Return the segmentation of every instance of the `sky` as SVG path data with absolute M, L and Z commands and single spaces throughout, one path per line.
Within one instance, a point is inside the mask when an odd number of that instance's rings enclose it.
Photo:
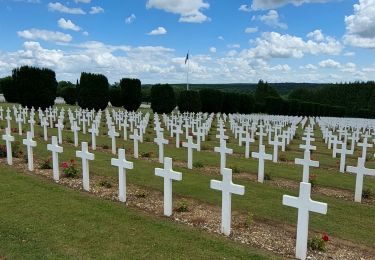
M 46 67 L 54 70 L 58 80 L 67 80 L 75 82 L 83 71 L 104 74 L 112 84 L 125 77 L 139 78 L 144 84 L 163 83 L 185 83 L 189 71 L 189 83 L 255 83 L 262 79 L 269 82 L 339 82 L 375 80 L 375 0 L 73 0 L 69 1 L 21 0 L 0 0 L 0 77 L 11 75 L 12 69 L 24 65 Z M 185 65 L 185 58 L 189 51 L 189 62 Z

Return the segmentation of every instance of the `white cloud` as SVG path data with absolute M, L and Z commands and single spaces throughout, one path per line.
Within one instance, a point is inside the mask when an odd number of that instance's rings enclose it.
M 239 7 L 239 11 L 250 12 L 251 10 L 251 6 L 249 6 L 244 4 Z
M 258 31 L 258 27 L 249 27 L 245 29 L 245 33 L 249 33 L 248 34 L 257 32 Z
M 104 13 L 104 9 L 102 7 L 98 6 L 95 6 L 91 7 L 91 8 L 89 13 L 91 14 L 95 14 Z
M 341 67 L 341 64 L 340 63 L 336 61 L 331 59 L 326 59 L 328 60 L 324 60 L 320 62 L 319 61 L 319 66 L 323 68 L 337 68 Z
M 33 4 L 39 4 L 42 2 L 39 0 L 14 0 L 12 1 L 19 2 L 23 2 Z
M 275 10 L 270 10 L 267 14 L 263 15 L 255 16 L 254 15 L 253 20 L 257 20 L 256 19 L 261 21 L 267 25 L 276 28 L 286 29 L 288 28 L 287 24 L 280 22 L 279 17 L 280 19 L 278 12 Z
M 210 5 L 202 0 L 148 0 L 146 6 L 148 9 L 153 8 L 159 9 L 168 12 L 181 15 L 180 16 L 179 22 L 196 23 L 202 23 L 211 19 L 201 12 L 204 9 L 208 9 Z
M 320 42 L 324 40 L 325 38 L 321 30 L 316 30 L 307 34 L 307 37 L 312 39 L 318 42 Z
M 130 24 L 134 22 L 136 19 L 136 18 L 135 14 L 132 14 L 126 18 L 125 22 L 126 24 Z
M 48 6 L 49 11 L 55 12 L 54 11 L 63 13 L 74 14 L 85 14 L 87 13 L 80 8 L 70 8 L 58 2 L 54 2 L 56 3 L 49 3 Z
M 167 30 L 163 27 L 159 27 L 155 29 L 148 33 L 148 35 L 163 35 L 167 33 Z
M 228 44 L 227 47 L 233 49 L 237 49 L 241 47 L 240 44 Z
M 345 51 L 344 56 L 348 57 L 352 57 L 356 55 L 355 54 L 354 52 L 346 52 Z
M 243 51 L 243 55 L 247 55 L 249 57 L 256 57 L 264 59 L 281 58 L 302 58 L 306 54 L 317 55 L 321 54 L 336 55 L 340 54 L 343 48 L 340 42 L 331 37 L 327 37 L 323 42 L 316 42 L 312 40 L 304 41 L 302 38 L 286 34 L 284 35 L 274 32 L 267 32 L 262 34 L 261 36 L 254 41 L 255 47 L 247 50 Z
M 224 40 L 224 37 L 222 36 L 218 36 L 219 41 L 220 40 Z
M 63 18 L 62 18 L 58 20 L 58 26 L 63 29 L 67 30 L 80 31 L 81 29 L 80 27 L 75 24 L 70 20 L 66 20 Z
M 28 40 L 36 40 L 40 39 L 45 41 L 56 42 L 69 42 L 73 39 L 71 35 L 53 31 L 43 30 L 33 28 L 33 29 L 28 30 L 20 31 L 17 32 L 18 36 Z
M 296 6 L 298 6 L 307 3 L 323 3 L 331 1 L 336 1 L 334 0 L 253 0 L 251 7 L 254 10 L 262 10 L 273 9 L 281 7 L 288 4 L 292 4 Z
M 210 47 L 209 51 L 212 53 L 216 53 L 217 51 L 218 50 L 214 47 Z
M 312 64 L 308 64 L 304 66 L 300 66 L 300 69 L 313 70 L 317 70 L 318 68 L 318 67 Z
M 91 3 L 91 0 L 75 0 L 76 3 L 82 3 L 87 4 Z
M 375 0 L 359 0 L 359 4 L 354 4 L 354 14 L 349 16 L 345 16 L 346 30 L 346 34 L 344 35 L 344 39 L 345 43 L 353 46 L 365 48 L 375 48 Z

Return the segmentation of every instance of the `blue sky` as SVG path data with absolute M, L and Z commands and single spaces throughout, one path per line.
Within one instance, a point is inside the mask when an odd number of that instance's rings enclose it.
M 375 0 L 121 0 L 82 0 L 60 1 L 30 0 L 0 0 L 0 76 L 9 75 L 14 67 L 25 65 L 48 67 L 55 70 L 58 80 L 76 80 L 82 71 L 105 74 L 112 83 L 124 77 L 138 77 L 145 83 L 184 83 L 186 79 L 186 66 L 184 62 L 187 51 L 190 50 L 190 83 L 256 82 L 261 79 L 271 82 L 335 82 L 361 80 L 375 80 Z

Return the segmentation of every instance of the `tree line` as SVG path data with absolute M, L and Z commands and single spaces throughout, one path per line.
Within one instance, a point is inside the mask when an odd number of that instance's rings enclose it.
M 161 113 L 169 113 L 178 107 L 181 112 L 236 113 L 246 114 L 255 113 L 262 113 L 299 116 L 325 116 L 348 117 L 375 117 L 375 82 L 359 82 L 322 85 L 318 87 L 299 87 L 291 91 L 287 97 L 282 97 L 274 85 L 260 80 L 256 86 L 254 91 L 249 93 L 230 92 L 211 88 L 203 88 L 199 90 L 183 90 L 181 86 L 177 87 L 167 84 L 157 84 L 144 87 L 139 79 L 123 78 L 117 83 L 110 85 L 107 78 L 103 75 L 83 72 L 76 84 L 66 81 L 57 82 L 55 72 L 49 69 L 25 66 L 13 70 L 11 76 L 0 79 L 0 89 L 8 102 L 19 103 L 23 106 L 45 108 L 53 105 L 56 96 L 61 96 L 69 104 L 73 105 L 77 104 L 83 108 L 99 110 L 106 109 L 108 102 L 117 107 L 123 107 L 129 111 L 137 111 L 142 102 L 149 102 L 154 112 Z

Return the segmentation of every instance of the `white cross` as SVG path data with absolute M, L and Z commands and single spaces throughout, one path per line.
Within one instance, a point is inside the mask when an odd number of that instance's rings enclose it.
M 77 122 L 75 121 L 73 121 L 73 126 L 71 128 L 72 132 L 73 130 L 74 136 L 74 146 L 77 147 L 78 147 L 78 132 L 80 129 L 81 128 L 77 126 Z
M 245 137 L 239 137 L 242 138 L 241 141 L 241 142 L 245 142 L 245 158 L 249 158 L 250 156 L 250 143 L 253 143 L 255 140 L 252 138 L 251 137 L 249 132 L 247 130 L 245 133 Z
M 309 151 L 308 149 L 304 151 L 304 158 L 302 159 L 296 158 L 295 160 L 295 164 L 302 165 L 303 167 L 303 177 L 302 182 L 304 182 L 308 183 L 309 181 L 309 167 L 319 167 L 319 161 L 315 161 L 311 160 L 310 153 L 310 149 Z
M 56 136 L 52 136 L 52 144 L 48 144 L 46 149 L 52 152 L 53 170 L 53 177 L 56 182 L 60 181 L 59 180 L 59 163 L 58 154 L 63 152 L 63 147 L 59 146 L 58 143 L 57 138 Z
M 373 176 L 375 176 L 375 170 L 366 168 L 365 165 L 365 158 L 359 157 L 361 158 L 358 158 L 357 166 L 356 167 L 350 166 L 346 167 L 348 172 L 357 174 L 356 178 L 355 197 L 355 202 L 361 202 L 362 197 L 363 183 L 364 175 Z
M 140 136 L 138 134 L 138 129 L 134 129 L 134 131 L 133 135 L 130 135 L 129 138 L 134 140 L 134 158 L 138 158 L 138 141 L 140 140 Z
M 82 160 L 82 170 L 83 182 L 83 186 L 84 190 L 88 191 L 90 190 L 89 177 L 89 160 L 94 160 L 95 157 L 94 154 L 88 152 L 88 143 L 86 142 L 82 142 L 82 150 L 80 151 L 76 151 L 76 157 L 81 158 Z
M 35 122 L 34 117 L 33 115 L 32 117 L 30 113 L 30 117 L 28 121 L 28 122 L 30 125 L 30 131 L 33 138 L 34 136 L 34 126 Z
M 188 149 L 188 169 L 192 169 L 193 167 L 193 149 L 198 149 L 198 145 L 193 143 L 193 139 L 192 136 L 188 136 L 187 143 L 185 142 L 183 142 L 182 146 Z
M 27 139 L 23 139 L 23 143 L 26 147 L 27 145 L 28 163 L 28 169 L 29 171 L 33 171 L 34 170 L 33 161 L 33 147 L 36 147 L 37 145 L 36 143 L 32 138 L 31 132 L 27 132 Z
M 92 150 L 96 150 L 96 136 L 97 136 L 99 132 L 98 128 L 97 128 L 95 123 L 94 122 L 91 126 L 91 127 L 88 131 L 90 134 L 91 132 L 92 146 Z
M 259 126 L 260 130 L 259 133 L 257 133 L 255 134 L 259 136 L 259 146 L 263 145 L 263 137 L 267 136 L 267 134 L 263 132 L 263 125 L 261 125 Z
M 220 147 L 216 147 L 215 146 L 214 151 L 220 153 L 220 169 L 221 175 L 226 165 L 226 154 L 233 154 L 233 149 L 230 149 L 226 147 L 226 140 L 224 139 L 223 138 L 220 142 Z
M 2 139 L 6 142 L 7 156 L 7 161 L 8 165 L 12 165 L 12 150 L 11 141 L 12 143 L 15 139 L 12 135 L 11 137 L 11 132 L 9 128 L 6 128 L 5 131 L 6 131 L 5 135 L 2 136 Z
M 221 228 L 221 232 L 227 236 L 229 236 L 231 231 L 231 195 L 234 194 L 240 195 L 244 195 L 245 190 L 244 186 L 240 185 L 233 184 L 232 179 L 232 169 L 225 168 L 222 173 L 223 177 L 223 181 L 211 180 L 210 187 L 212 189 L 222 191 L 222 213 Z
M 84 134 L 86 134 L 86 122 L 88 121 L 85 116 L 84 113 L 81 120 L 82 124 L 83 135 Z
M 59 119 L 57 124 L 55 124 L 55 126 L 58 130 L 58 143 L 61 144 L 62 144 L 62 131 L 64 128 L 63 120 L 61 119 Z
M 116 154 L 116 137 L 120 136 L 119 135 L 119 133 L 115 131 L 115 126 L 109 126 L 111 127 L 109 133 L 108 131 L 108 136 L 111 138 L 112 142 L 112 154 Z
M 180 134 L 183 134 L 183 132 L 180 125 L 177 125 L 177 126 L 174 132 L 175 132 L 176 136 L 176 148 L 180 148 Z
M 16 122 L 18 123 L 18 127 L 19 135 L 22 135 L 22 127 L 23 119 L 21 113 L 16 117 Z
M 196 150 L 201 151 L 201 140 L 203 140 L 204 136 L 205 136 L 203 132 L 203 129 L 201 128 L 197 128 L 197 132 L 195 133 L 197 140 L 198 149 Z
M 272 160 L 272 155 L 270 154 L 266 154 L 265 151 L 265 147 L 264 145 L 260 145 L 259 147 L 259 151 L 258 153 L 254 152 L 252 152 L 252 157 L 258 159 L 258 182 L 263 183 L 264 181 L 264 170 L 265 160 Z
M 47 141 L 48 141 L 47 128 L 49 124 L 50 123 L 48 123 L 46 118 L 43 118 L 41 124 L 42 128 L 43 126 L 43 130 L 44 140 Z
M 11 129 L 11 123 L 12 117 L 10 115 L 10 111 L 8 106 L 6 113 L 7 111 L 7 114 L 5 118 L 7 121 L 7 128 Z
M 353 154 L 353 151 L 349 150 L 346 149 L 346 143 L 345 139 L 342 143 L 341 141 L 341 149 L 337 149 L 337 152 L 340 153 L 340 167 L 339 171 L 343 173 L 345 172 L 346 156 L 347 155 Z
M 164 139 L 162 131 L 157 133 L 157 138 L 154 139 L 154 142 L 158 144 L 159 150 L 159 163 L 163 163 L 164 155 L 164 144 L 168 144 L 169 143 L 167 139 Z
M 118 159 L 114 158 L 111 159 L 111 165 L 118 167 L 119 181 L 119 201 L 124 202 L 126 202 L 126 169 L 133 169 L 133 162 L 130 162 L 126 160 L 125 155 L 125 149 L 119 149 L 118 152 Z
M 309 183 L 301 182 L 300 184 L 299 197 L 294 197 L 286 195 L 283 196 L 283 205 L 294 207 L 298 209 L 297 233 L 296 242 L 296 258 L 301 259 L 306 259 L 307 253 L 308 225 L 309 227 L 309 213 L 310 211 L 322 214 L 327 214 L 327 204 L 311 200 L 311 184 Z
M 179 172 L 177 172 L 172 169 L 172 158 L 170 158 L 166 157 L 165 159 L 164 157 L 164 169 L 156 168 L 155 171 L 155 175 L 164 178 L 164 215 L 167 216 L 171 216 L 172 214 L 172 182 L 173 180 L 180 181 L 182 180 L 182 174 Z
M 365 138 L 364 138 L 362 143 L 358 143 L 358 146 L 362 147 L 362 158 L 366 158 L 367 152 L 367 148 L 369 148 L 373 147 L 373 144 L 368 143 L 368 140 L 366 136 Z
M 283 145 L 284 142 L 283 141 L 279 141 L 279 136 L 278 136 L 275 134 L 274 140 L 269 142 L 269 144 L 273 145 L 273 162 L 276 163 L 277 163 L 278 159 L 278 147 Z

